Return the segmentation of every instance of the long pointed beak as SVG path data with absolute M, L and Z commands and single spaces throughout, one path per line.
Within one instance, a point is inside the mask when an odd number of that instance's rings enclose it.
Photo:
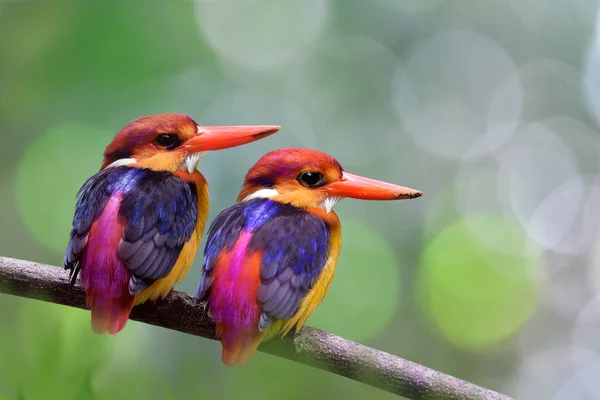
M 238 146 L 250 143 L 259 140 L 277 132 L 282 127 L 278 126 L 270 126 L 202 126 L 198 128 L 198 134 L 187 140 L 184 146 L 191 153 L 195 153 L 205 151 L 219 150 Z
M 321 189 L 325 191 L 331 196 L 340 197 L 344 197 L 367 200 L 396 200 L 417 198 L 422 196 L 422 192 L 417 190 L 355 175 L 343 171 L 341 180 L 328 184 Z

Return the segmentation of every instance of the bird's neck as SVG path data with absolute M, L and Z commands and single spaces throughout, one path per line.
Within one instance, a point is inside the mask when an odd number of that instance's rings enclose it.
M 314 199 L 307 199 L 297 196 L 292 193 L 279 194 L 276 189 L 268 188 L 261 188 L 253 191 L 242 190 L 238 197 L 238 202 L 242 202 L 260 198 L 271 200 L 283 204 L 288 204 L 297 208 L 301 209 L 314 215 L 321 219 L 331 226 L 340 226 L 338 215 L 327 206 L 327 211 L 322 205 L 316 206 L 309 205 L 314 203 Z M 322 200 L 319 204 L 323 204 Z
M 338 215 L 334 211 L 326 212 L 323 208 L 319 207 L 312 207 L 308 208 L 304 208 L 305 211 L 310 213 L 316 216 L 321 219 L 331 227 L 329 228 L 338 228 L 340 225 L 340 221 Z
M 199 171 L 195 170 L 191 172 L 181 169 L 179 169 L 175 171 L 174 170 L 173 174 L 186 182 L 190 182 L 196 184 L 197 187 L 202 187 L 207 186 L 207 182 L 205 178 Z
M 193 183 L 197 190 L 198 208 L 198 228 L 201 236 L 208 216 L 210 205 L 209 198 L 208 185 L 206 179 L 200 172 L 196 170 L 190 173 L 186 170 L 176 170 L 173 174 L 186 182 Z

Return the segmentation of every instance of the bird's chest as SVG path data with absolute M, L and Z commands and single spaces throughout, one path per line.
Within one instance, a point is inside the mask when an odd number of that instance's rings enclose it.
M 195 228 L 190 239 L 183 247 L 179 258 L 176 264 L 171 278 L 174 284 L 182 280 L 189 270 L 197 253 L 204 230 L 209 211 L 209 199 L 208 186 L 203 178 L 194 183 L 197 191 L 198 205 L 198 216 Z

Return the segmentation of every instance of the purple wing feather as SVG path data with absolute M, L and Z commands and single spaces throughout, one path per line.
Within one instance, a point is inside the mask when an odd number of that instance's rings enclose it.
M 198 285 L 197 298 L 201 301 L 208 299 L 212 282 L 212 271 L 217 258 L 224 250 L 229 251 L 237 241 L 242 231 L 250 232 L 252 236 L 245 250 L 250 254 L 260 250 L 262 254 L 260 269 L 261 282 L 257 294 L 257 300 L 263 312 L 259 324 L 259 329 L 264 332 L 274 320 L 290 318 L 296 312 L 301 300 L 310 289 L 318 277 L 327 258 L 329 245 L 329 228 L 324 221 L 300 208 L 266 199 L 257 199 L 239 203 L 223 211 L 213 222 L 210 228 L 207 241 L 202 275 Z

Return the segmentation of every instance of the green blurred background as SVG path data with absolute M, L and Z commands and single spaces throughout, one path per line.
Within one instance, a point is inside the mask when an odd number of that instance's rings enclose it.
M 266 151 L 293 146 L 317 148 L 335 156 L 348 171 L 423 190 L 426 195 L 415 201 L 377 203 L 346 200 L 335 207 L 342 220 L 344 243 L 335 280 L 328 295 L 308 324 L 524 399 L 600 399 L 597 377 L 600 370 L 600 209 L 600 38 L 596 31 L 600 3 L 596 0 L 520 0 L 500 1 L 442 0 L 318 0 L 78 1 L 0 0 L 0 255 L 61 265 L 78 187 L 100 167 L 102 151 L 119 129 L 138 116 L 167 111 L 186 112 L 202 124 L 281 124 L 281 133 L 252 145 L 208 155 L 199 165 L 211 186 L 211 218 L 234 201 L 245 171 Z M 0 295 L 0 399 L 303 399 L 307 398 L 392 399 L 391 395 L 333 375 L 260 353 L 244 368 L 222 366 L 218 343 L 132 322 L 116 337 L 92 335 L 88 312 Z M 178 289 L 193 292 L 200 273 L 201 256 Z

